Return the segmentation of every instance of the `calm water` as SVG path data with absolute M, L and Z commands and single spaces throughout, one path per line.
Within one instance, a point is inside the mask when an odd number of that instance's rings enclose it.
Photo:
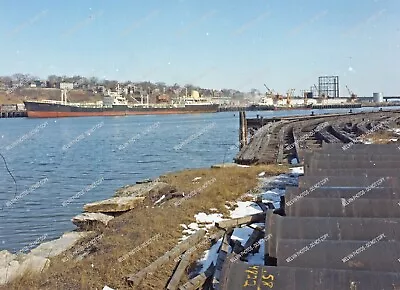
M 53 239 L 75 228 L 70 219 L 75 215 L 81 213 L 84 204 L 111 197 L 117 188 L 145 178 L 153 178 L 167 172 L 191 168 L 208 167 L 214 163 L 230 162 L 237 152 L 235 148 L 238 138 L 238 113 L 229 112 L 214 114 L 150 116 L 70 118 L 52 119 L 0 119 L 0 153 L 6 158 L 9 168 L 17 182 L 17 195 L 13 178 L 8 174 L 4 162 L 0 158 L 0 218 L 0 250 L 5 249 L 15 252 L 27 247 L 32 248 L 36 241 Z M 264 117 L 285 115 L 310 114 L 310 111 L 294 111 L 260 112 Z M 347 110 L 321 110 L 314 113 L 349 111 Z M 247 116 L 255 116 L 258 112 L 251 112 Z

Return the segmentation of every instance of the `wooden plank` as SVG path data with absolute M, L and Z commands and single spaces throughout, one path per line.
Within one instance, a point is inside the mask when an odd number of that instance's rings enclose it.
M 276 122 L 277 123 L 270 123 L 264 126 L 257 130 L 257 131 L 254 135 L 249 144 L 243 147 L 235 158 L 235 162 L 237 163 L 246 165 L 251 164 L 258 162 L 261 155 L 264 150 L 264 148 L 268 148 L 269 141 L 270 135 L 273 131 L 280 123 Z
M 215 268 L 214 263 L 211 263 L 207 270 L 199 275 L 193 278 L 183 285 L 179 287 L 179 290 L 193 290 L 197 289 L 203 285 L 206 281 L 208 278 L 212 276 L 215 270 Z
M 284 148 L 284 140 L 286 132 L 286 126 L 284 126 L 280 129 L 278 137 L 278 151 L 276 163 L 281 164 L 282 164 L 283 160 Z
M 244 224 L 250 224 L 259 222 L 263 222 L 265 219 L 266 213 L 265 212 L 243 217 L 234 219 L 226 220 L 216 223 L 216 227 L 223 228 L 227 228 L 236 227 L 240 226 Z
M 205 230 L 201 229 L 191 236 L 177 245 L 176 247 L 169 251 L 145 268 L 134 274 L 130 274 L 127 278 L 128 283 L 132 285 L 137 285 L 145 278 L 148 273 L 153 272 L 160 266 L 179 256 L 181 254 L 197 243 L 205 236 L 206 232 Z
M 178 289 L 178 286 L 185 271 L 190 262 L 190 259 L 192 255 L 193 251 L 186 251 L 184 255 L 180 261 L 169 282 L 166 289 L 169 290 L 174 290 Z
M 220 250 L 218 255 L 216 264 L 214 277 L 213 282 L 214 289 L 216 290 L 220 289 L 219 284 L 222 268 L 229 251 L 230 241 L 231 237 L 233 233 L 233 228 L 229 228 L 226 232 L 223 239 Z
M 296 137 L 299 135 L 300 131 L 297 127 L 293 127 L 291 132 L 293 137 L 294 142 L 295 156 L 297 159 L 298 163 L 301 163 L 302 161 L 300 154 L 300 147 L 299 142 L 300 140 Z
M 225 231 L 221 230 L 216 231 L 212 236 L 208 237 L 207 238 L 206 240 L 199 243 L 192 247 L 183 254 L 174 259 L 174 261 L 178 262 L 180 260 L 185 258 L 185 256 L 189 255 L 193 255 L 194 252 L 202 246 L 204 246 L 208 241 L 210 247 L 217 243 L 220 238 L 224 236 Z M 180 264 L 179 264 L 177 268 L 174 272 L 174 276 L 175 276 L 175 272 L 177 272 Z M 213 227 L 208 230 L 212 231 L 216 227 Z M 182 276 L 180 276 L 178 282 L 179 282 Z M 171 277 L 172 278 L 168 281 L 172 281 L 173 278 Z M 175 285 L 177 287 L 179 283 Z M 176 289 L 178 288 L 173 288 Z

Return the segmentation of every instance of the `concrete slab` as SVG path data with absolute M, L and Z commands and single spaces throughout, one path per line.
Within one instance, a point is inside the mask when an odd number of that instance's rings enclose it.
M 301 187 L 286 187 L 285 197 L 287 201 L 294 199 L 298 196 L 307 194 L 307 197 L 318 198 L 343 198 L 348 199 L 352 197 L 356 194 L 360 192 L 361 188 L 344 188 L 340 189 L 324 188 L 318 188 L 310 192 L 309 189 L 311 188 Z M 373 188 L 368 191 L 368 194 L 361 195 L 359 198 L 380 199 L 400 199 L 400 188 Z M 365 191 L 366 187 L 363 188 Z
M 400 242 L 400 218 L 361 218 L 353 217 L 349 218 L 343 217 L 295 217 L 287 216 L 283 217 L 275 214 L 271 218 L 275 220 L 272 224 L 276 226 L 267 229 L 266 235 L 271 234 L 276 238 L 285 239 L 316 239 L 328 232 L 327 240 L 362 240 L 360 241 L 370 240 L 385 232 L 386 240 L 395 240 Z
M 400 177 L 400 171 L 394 169 L 382 168 L 362 168 L 340 169 L 340 170 L 332 168 L 323 168 L 314 167 L 310 168 L 306 168 L 305 175 L 316 176 L 350 176 L 355 177 L 372 175 L 370 176 L 395 176 Z
M 388 154 L 389 152 L 393 153 L 398 152 L 400 152 L 399 148 L 399 144 L 354 144 L 350 143 L 344 144 L 343 143 L 339 144 L 332 143 L 328 144 L 327 143 L 323 143 L 321 152 L 326 153 L 339 152 L 354 153 L 358 154 L 361 152 L 370 152 L 383 153 Z M 348 148 L 344 150 L 343 151 L 344 148 Z
M 322 160 L 329 161 L 334 160 L 353 161 L 362 159 L 363 160 L 386 161 L 400 161 L 400 150 L 392 154 L 388 154 L 386 153 L 382 154 L 374 152 L 357 152 L 357 151 L 350 153 L 345 152 L 341 153 L 342 152 L 328 153 L 320 153 L 314 152 L 310 153 L 306 152 L 303 155 L 305 162 L 316 160 Z
M 260 266 L 253 266 L 243 263 L 225 263 L 223 270 L 223 274 L 221 286 L 221 290 L 236 290 L 247 289 L 251 290 L 262 289 L 297 290 L 323 290 L 354 289 L 370 290 L 385 289 L 389 290 L 393 289 L 394 285 L 400 285 L 400 273 L 377 272 L 367 271 L 355 271 L 327 269 L 307 268 L 286 267 L 280 266 L 276 267 Z
M 313 160 L 306 164 L 305 169 L 305 174 L 310 168 L 313 169 L 317 168 L 322 169 L 335 169 L 339 170 L 346 169 L 357 169 L 361 168 L 368 169 L 380 169 L 395 170 L 400 167 L 400 161 L 388 161 L 382 160 L 378 161 L 370 160 L 354 160 L 356 161 L 348 160 L 332 160 L 328 161 L 322 160 Z
M 397 260 L 400 255 L 400 242 L 392 242 L 379 240 L 379 236 L 369 241 L 339 241 L 323 240 L 323 238 L 316 240 L 288 240 L 282 239 L 278 240 L 277 257 L 277 266 L 313 268 L 327 268 L 341 270 L 373 271 L 396 272 L 400 272 L 400 262 Z
M 304 217 L 342 217 L 387 218 L 400 218 L 400 200 L 373 199 L 357 198 L 353 200 L 349 199 L 323 198 L 312 198 L 305 197 L 295 200 L 290 200 L 286 201 L 285 211 L 287 216 Z
M 341 188 L 348 187 L 375 187 L 400 188 L 400 177 L 386 176 L 361 176 L 357 177 L 347 176 L 300 176 L 298 183 L 299 187 L 303 187 L 307 188 L 318 187 L 318 184 L 322 184 L 320 187 L 337 187 Z M 380 182 L 379 186 L 373 186 L 373 184 L 376 184 Z M 326 180 L 323 184 L 321 183 Z

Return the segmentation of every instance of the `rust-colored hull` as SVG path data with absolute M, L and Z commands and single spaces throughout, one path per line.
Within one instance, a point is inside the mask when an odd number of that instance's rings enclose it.
M 177 114 L 214 113 L 218 111 L 218 105 L 214 104 L 206 105 L 186 105 L 183 107 L 174 107 L 170 108 L 164 107 L 137 107 L 133 108 L 125 105 L 121 106 L 105 107 L 107 108 L 99 107 L 80 107 L 61 104 L 45 103 L 26 101 L 24 103 L 26 108 L 28 117 L 33 118 L 49 118 L 72 117 L 106 116 L 116 116 L 139 115 L 154 115 Z

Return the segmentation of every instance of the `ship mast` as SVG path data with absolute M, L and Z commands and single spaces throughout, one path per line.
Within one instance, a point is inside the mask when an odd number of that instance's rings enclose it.
M 67 90 L 65 89 L 61 89 L 61 104 L 65 104 L 66 106 L 67 102 Z

